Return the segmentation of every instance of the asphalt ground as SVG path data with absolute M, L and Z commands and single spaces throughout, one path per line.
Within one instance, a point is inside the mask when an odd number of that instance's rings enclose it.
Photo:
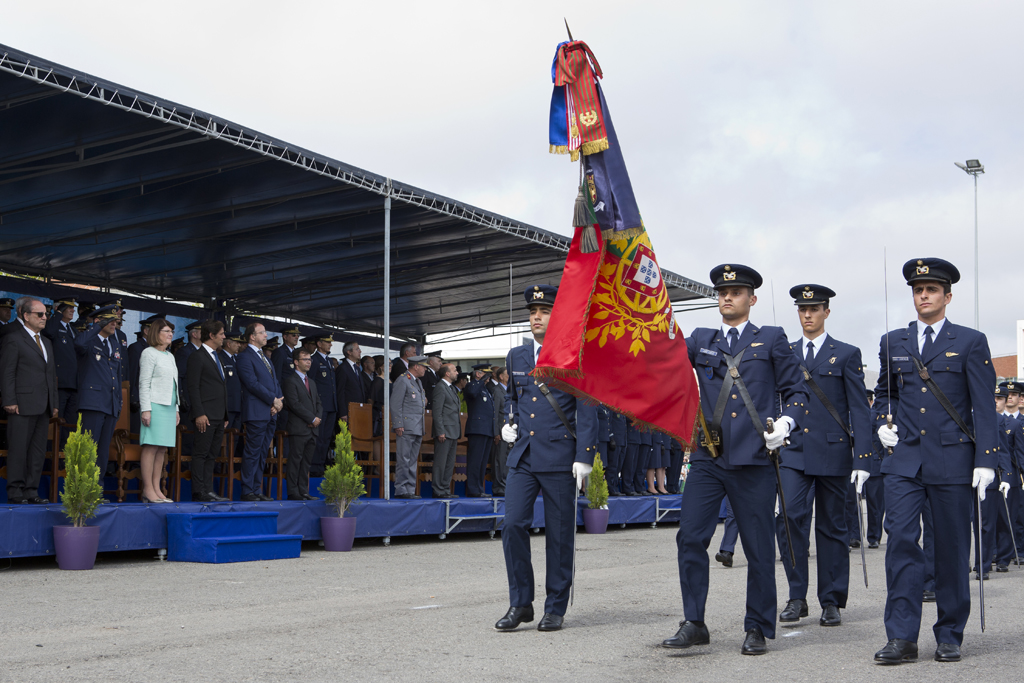
M 795 625 L 782 625 L 766 656 L 741 656 L 746 564 L 738 547 L 734 568 L 724 568 L 711 558 L 711 585 L 706 618 L 712 644 L 684 651 L 661 649 L 660 641 L 674 634 L 682 614 L 674 537 L 679 524 L 610 529 L 606 535 L 579 534 L 576 593 L 562 632 L 540 633 L 531 624 L 511 633 L 494 632 L 493 624 L 507 610 L 507 586 L 500 540 L 481 534 L 457 534 L 442 541 L 435 537 L 395 538 L 388 548 L 380 540 L 360 539 L 350 553 L 329 553 L 307 542 L 299 559 L 217 565 L 157 562 L 151 552 L 103 554 L 92 572 L 61 572 L 52 558 L 23 558 L 0 567 L 4 614 L 0 622 L 0 680 L 5 681 L 385 681 L 627 681 L 644 680 L 805 681 L 838 680 L 933 681 L 998 680 L 1016 678 L 1022 664 L 1024 571 L 993 575 L 985 584 L 987 631 L 982 635 L 976 605 L 967 628 L 961 663 L 943 665 L 932 661 L 935 604 L 925 604 L 920 662 L 891 668 L 874 665 L 871 657 L 886 641 L 882 618 L 885 595 L 884 549 L 867 551 L 870 588 L 863 587 L 859 551 L 851 552 L 851 596 L 840 628 L 818 627 L 820 612 L 812 600 L 810 617 Z M 538 569 L 537 618 L 543 610 L 543 536 L 533 537 L 534 566 Z M 788 594 L 781 564 L 775 564 L 781 609 Z M 718 547 L 721 525 L 711 548 Z

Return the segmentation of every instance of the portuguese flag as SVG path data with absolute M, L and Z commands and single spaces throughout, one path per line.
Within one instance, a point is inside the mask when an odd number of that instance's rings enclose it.
M 583 181 L 577 209 L 582 203 L 584 220 L 578 222 L 534 376 L 549 378 L 550 384 L 588 401 L 599 402 L 638 421 L 642 427 L 666 433 L 687 446 L 694 444 L 699 395 L 682 330 L 676 322 L 657 258 L 642 221 L 600 83 L 601 70 L 584 42 L 559 44 L 553 70 L 555 86 L 551 111 L 551 142 L 561 141 L 561 131 L 579 127 L 579 112 L 572 99 L 586 103 L 586 121 L 594 120 L 604 141 L 588 150 L 586 144 L 578 144 Z M 560 64 L 569 64 L 584 82 L 565 83 L 567 70 L 558 70 Z M 593 68 L 582 68 L 579 58 L 592 59 Z M 597 248 L 587 247 L 596 238 Z M 560 53 L 571 48 L 568 58 Z M 593 93 L 583 98 L 576 93 Z

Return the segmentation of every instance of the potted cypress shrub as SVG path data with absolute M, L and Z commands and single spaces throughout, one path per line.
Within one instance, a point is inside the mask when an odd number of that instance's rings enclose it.
M 102 487 L 99 482 L 100 471 L 96 463 L 97 446 L 90 433 L 82 431 L 81 417 L 79 417 L 77 431 L 70 434 L 64 450 L 66 469 L 64 488 L 61 498 L 65 514 L 70 518 L 72 525 L 57 525 L 53 527 L 55 552 L 58 565 L 62 570 L 81 570 L 93 568 L 98 550 L 100 526 L 86 526 L 86 522 L 95 515 L 95 510 L 102 500 Z
M 609 510 L 607 504 L 609 495 L 604 469 L 600 454 L 596 454 L 593 469 L 588 478 L 587 491 L 588 508 L 583 510 L 584 523 L 587 533 L 601 534 L 606 532 L 609 518 Z
M 353 503 L 366 493 L 362 468 L 356 463 L 351 444 L 351 435 L 345 422 L 339 420 L 340 430 L 335 440 L 335 463 L 326 470 L 319 489 L 327 504 L 337 510 L 337 516 L 329 517 L 321 517 L 321 529 L 325 549 L 329 551 L 351 551 L 354 539 L 356 526 L 356 517 L 344 517 L 345 513 Z

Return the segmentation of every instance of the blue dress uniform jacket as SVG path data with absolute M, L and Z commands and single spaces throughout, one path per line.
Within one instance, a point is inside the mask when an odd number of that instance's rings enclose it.
M 825 394 L 853 434 L 852 440 L 810 388 L 807 388 L 808 400 L 800 420 L 800 427 L 790 437 L 791 444 L 783 450 L 782 466 L 803 471 L 808 476 L 849 476 L 852 469 L 870 471 L 874 430 L 866 395 L 860 349 L 827 336 L 827 347 L 819 349 L 809 365 L 805 365 L 817 385 Z M 801 340 L 790 345 L 798 363 L 804 363 L 804 353 Z
M 105 341 L 97 335 L 103 327 L 97 322 L 88 330 L 76 338 L 75 342 L 78 359 L 78 387 L 79 409 L 83 411 L 97 411 L 116 417 L 120 415 L 122 404 L 121 377 L 121 363 L 123 358 L 117 341 L 112 335 Z M 108 343 L 114 349 L 112 354 L 108 348 Z
M 337 413 L 334 367 L 316 350 L 311 356 L 311 367 L 308 375 L 316 384 L 324 415 L 333 415 Z M 333 430 L 333 422 L 329 427 Z
M 738 339 L 736 348 L 731 350 L 720 329 L 697 328 L 686 341 L 690 360 L 696 371 L 701 389 L 701 406 L 709 427 L 717 400 L 727 372 L 727 365 L 722 353 L 734 356 L 746 350 L 738 367 L 763 425 L 769 417 L 777 420 L 776 392 L 781 394 L 783 405 L 782 416 L 789 416 L 799 428 L 809 400 L 808 390 L 802 378 L 797 358 L 790 349 L 783 328 L 768 326 L 759 328 L 749 321 Z M 720 457 L 713 459 L 716 464 L 727 469 L 747 465 L 769 465 L 761 431 L 754 431 L 751 419 L 735 386 L 722 419 Z M 710 453 L 700 446 L 691 455 L 691 461 L 712 460 Z
M 884 459 L 881 472 L 914 478 L 921 471 L 923 484 L 971 484 L 974 467 L 996 468 L 998 464 L 998 429 L 997 416 L 992 405 L 992 387 L 997 384 L 986 335 L 946 320 L 933 344 L 928 357 L 921 358 L 918 348 L 918 321 L 912 322 L 907 329 L 888 332 L 888 347 L 884 335 L 880 343 L 880 365 L 882 369 L 876 389 L 875 411 L 883 422 L 887 407 L 898 420 L 900 439 L 892 455 Z M 960 430 L 920 378 L 912 358 L 921 360 L 960 416 L 975 435 L 976 445 Z M 888 364 L 889 374 L 884 371 Z
M 279 380 L 286 376 L 285 372 L 295 372 L 294 361 L 292 357 L 293 350 L 286 345 L 283 344 L 271 354 L 271 363 Z
M 77 354 L 75 350 L 75 332 L 70 328 L 70 324 L 66 327 L 61 323 L 61 314 L 57 314 L 48 320 L 42 334 L 52 342 L 57 371 L 58 389 L 73 390 L 77 389 Z
M 466 399 L 468 414 L 465 432 L 466 435 L 480 435 L 494 437 L 494 404 L 488 386 L 490 380 L 486 378 L 470 382 L 465 388 L 464 393 Z
M 611 433 L 610 418 L 611 412 L 607 406 L 600 405 L 596 407 L 598 420 L 598 434 L 597 439 L 599 443 L 604 443 L 610 440 Z
M 576 439 L 573 439 L 537 386 L 540 381 L 527 374 L 535 368 L 532 344 L 525 344 L 511 350 L 506 359 L 506 367 L 510 368 L 513 374 L 506 396 L 506 405 L 510 404 L 518 429 L 518 437 L 508 457 L 508 467 L 517 467 L 522 457 L 529 449 L 529 468 L 535 472 L 571 471 L 573 461 L 592 465 L 598 437 L 598 424 L 596 407 L 579 402 L 571 395 L 556 389 L 549 389 L 571 424 L 575 423 Z
M 235 358 L 226 352 L 222 350 L 217 352 L 225 373 L 228 399 L 227 403 L 229 416 L 233 414 L 238 415 L 241 411 L 241 398 L 242 392 L 241 383 L 235 365 Z M 233 424 L 228 427 L 241 427 Z
M 122 360 L 120 372 L 120 377 L 121 381 L 130 381 L 129 370 L 129 366 L 127 360 L 129 346 L 126 334 L 120 329 L 116 329 L 114 333 L 119 347 L 119 352 L 121 356 Z

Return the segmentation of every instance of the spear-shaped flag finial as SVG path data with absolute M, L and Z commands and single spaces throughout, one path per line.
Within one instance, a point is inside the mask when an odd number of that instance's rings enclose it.
M 567 30 L 569 41 L 572 42 L 573 38 L 570 30 L 567 23 L 567 19 L 563 18 Z

